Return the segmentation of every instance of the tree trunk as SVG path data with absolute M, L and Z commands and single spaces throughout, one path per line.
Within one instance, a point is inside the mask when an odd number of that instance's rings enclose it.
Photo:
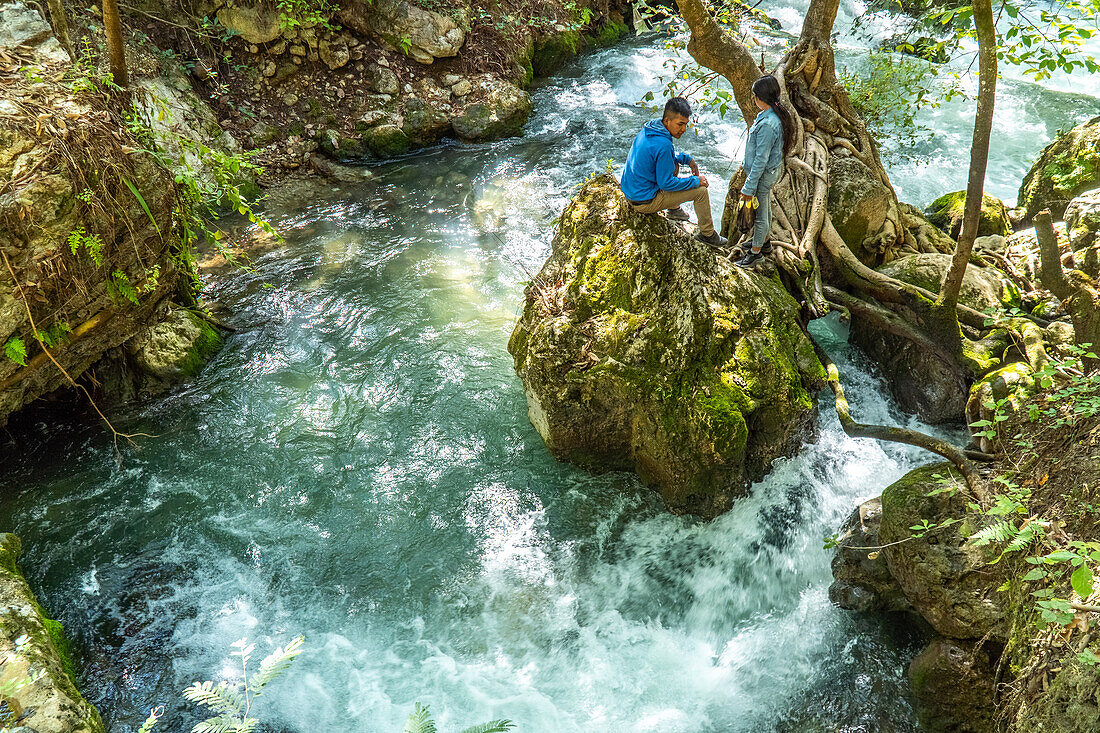
M 964 212 L 961 230 L 950 268 L 945 275 L 935 304 L 941 332 L 951 335 L 951 346 L 962 351 L 963 341 L 955 313 L 965 274 L 972 252 L 980 219 L 994 110 L 997 75 L 997 42 L 991 0 L 977 0 L 973 3 L 974 19 L 979 45 L 979 86 Z
M 76 62 L 76 54 L 72 43 L 65 11 L 61 0 L 47 0 L 52 28 L 56 37 L 72 61 Z
M 114 83 L 124 89 L 129 85 L 121 23 L 117 0 L 103 0 L 102 6 L 104 25 L 110 57 L 110 66 Z
M 1040 276 L 1043 286 L 1062 301 L 1071 317 L 1074 328 L 1075 340 L 1078 345 L 1090 345 L 1094 352 L 1100 348 L 1100 290 L 1089 276 L 1078 270 L 1071 271 L 1068 275 L 1062 269 L 1061 256 L 1049 211 L 1045 209 L 1035 215 L 1033 220 L 1040 249 Z M 1100 367 L 1100 361 L 1085 357 L 1085 365 L 1091 371 Z

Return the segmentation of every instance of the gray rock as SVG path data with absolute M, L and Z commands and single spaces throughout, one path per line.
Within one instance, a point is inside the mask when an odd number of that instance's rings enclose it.
M 456 84 L 462 81 L 463 77 L 459 75 L 455 74 L 445 74 L 441 80 L 442 84 L 447 87 L 452 87 Z
M 351 57 L 347 45 L 340 43 L 336 45 L 322 39 L 318 47 L 319 58 L 331 69 L 341 68 L 349 62 Z
M 283 30 L 280 23 L 278 10 L 271 6 L 257 5 L 252 7 L 238 6 L 226 6 L 219 9 L 216 16 L 221 25 L 232 31 L 239 33 L 242 38 L 249 43 L 258 44 L 268 43 L 278 38 Z
M 973 247 L 975 252 L 981 252 L 985 251 L 992 252 L 1002 252 L 1005 248 L 1005 244 L 1006 240 L 1005 236 L 997 235 L 989 235 L 976 238 Z
M 464 79 L 457 82 L 451 86 L 452 93 L 457 97 L 464 97 L 472 93 L 473 87 L 470 81 Z
M 868 167 L 853 156 L 830 154 L 829 163 L 830 184 L 828 191 L 828 207 L 836 230 L 861 261 L 873 267 L 882 263 L 887 239 L 878 237 L 888 218 L 897 216 L 897 208 L 890 192 Z
M 924 730 L 934 733 L 991 733 L 995 731 L 994 678 L 995 672 L 988 653 L 980 646 L 972 642 L 939 638 L 933 641 L 911 662 L 908 672 L 915 710 Z
M 461 25 L 452 18 L 401 0 L 353 0 L 340 10 L 340 19 L 347 26 L 359 32 L 374 34 L 395 50 L 402 50 L 419 63 L 430 64 L 436 59 L 456 56 L 464 43 L 466 35 Z
M 19 46 L 35 46 L 42 43 L 52 37 L 52 30 L 50 26 L 44 19 L 38 10 L 23 2 L 8 2 L 0 5 L 0 49 L 13 49 Z
M 1065 212 L 1065 219 L 1070 246 L 1074 253 L 1076 267 L 1094 278 L 1100 277 L 1100 188 L 1084 193 L 1072 200 L 1068 205 Z
M 1009 596 L 997 590 L 1008 572 L 1006 563 L 989 564 L 998 555 L 997 548 L 990 546 L 978 547 L 969 542 L 969 536 L 988 519 L 968 515 L 970 499 L 965 482 L 946 462 L 914 470 L 884 490 L 881 499 L 883 511 L 879 535 L 890 572 L 915 610 L 942 636 L 955 639 L 979 639 L 988 634 L 997 639 L 1005 639 L 1008 631 L 1004 608 Z M 929 533 L 914 540 L 912 527 L 925 521 L 935 525 L 948 518 L 964 520 Z M 955 486 L 956 492 L 927 495 L 934 490 Z
M 527 120 L 532 108 L 531 100 L 528 94 L 511 83 L 493 77 L 485 76 L 479 82 L 480 100 L 470 105 L 460 115 L 452 120 L 452 129 L 459 138 L 465 140 L 490 140 L 518 134 Z
M 366 80 L 370 88 L 381 94 L 396 95 L 400 89 L 398 77 L 390 68 L 379 66 L 369 65 L 365 71 Z
M 890 573 L 885 558 L 881 555 L 879 533 L 882 511 L 880 498 L 876 497 L 861 504 L 849 517 L 841 529 L 837 549 L 832 562 L 833 583 L 829 589 L 829 598 L 835 604 L 847 610 L 862 612 L 895 611 L 912 611 L 912 607 L 902 592 L 900 586 Z

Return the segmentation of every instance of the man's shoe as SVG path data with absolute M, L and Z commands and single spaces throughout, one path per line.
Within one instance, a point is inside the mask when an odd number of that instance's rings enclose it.
M 696 235 L 697 240 L 716 248 L 727 246 L 728 240 L 716 232 L 713 232 L 709 235 L 702 235 L 701 233 Z
M 669 208 L 665 213 L 666 217 L 670 220 L 674 221 L 689 222 L 690 218 L 687 212 L 681 207 Z
M 742 258 L 735 263 L 738 266 L 746 269 L 750 268 L 758 261 L 763 258 L 762 252 L 752 252 L 751 248 Z
M 771 255 L 775 250 L 770 239 L 766 240 L 761 249 L 761 254 L 765 256 Z

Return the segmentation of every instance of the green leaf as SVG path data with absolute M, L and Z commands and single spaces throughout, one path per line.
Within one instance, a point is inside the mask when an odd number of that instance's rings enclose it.
M 1042 579 L 1047 577 L 1047 571 L 1042 568 L 1034 568 L 1021 579 L 1025 581 L 1032 581 Z
M 122 176 L 122 180 L 135 197 L 151 222 L 159 235 L 161 234 L 158 224 L 152 214 L 148 205 L 135 185 L 126 177 Z
M 1066 550 L 1059 550 L 1045 555 L 1045 561 L 1049 564 L 1064 562 L 1070 561 L 1077 556 L 1077 553 Z
M 1087 599 L 1092 594 L 1093 588 L 1093 575 L 1091 569 L 1088 565 L 1081 565 L 1071 574 L 1071 584 L 1074 590 L 1083 600 Z

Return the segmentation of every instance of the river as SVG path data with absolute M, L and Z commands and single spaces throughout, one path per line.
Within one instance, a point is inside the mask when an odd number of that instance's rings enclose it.
M 520 731 L 864 731 L 871 733 L 918 730 L 906 697 L 905 668 L 921 642 L 918 631 L 855 617 L 828 604 L 831 553 L 821 547 L 856 504 L 931 457 L 916 450 L 846 437 L 823 398 L 819 434 L 795 458 L 784 460 L 727 514 L 709 523 L 668 515 L 653 492 L 625 473 L 594 476 L 552 459 L 527 419 L 525 398 L 505 348 L 527 280 L 547 256 L 554 219 L 579 181 L 624 156 L 631 137 L 648 115 L 633 105 L 655 82 L 667 53 L 658 40 L 642 37 L 579 59 L 534 89 L 535 111 L 523 137 L 486 145 L 446 145 L 372 168 L 373 178 L 360 185 L 306 187 L 275 195 L 270 213 L 287 234 L 286 246 L 259 257 L 255 271 L 214 280 L 209 289 L 241 330 L 198 378 L 162 398 L 113 414 L 122 429 L 156 435 L 120 452 L 97 425 L 30 426 L 0 479 L 0 526 L 19 533 L 26 549 L 22 564 L 41 600 L 66 626 L 84 668 L 83 688 L 116 732 L 135 730 L 151 706 L 167 706 L 160 730 L 186 731 L 198 718 L 178 693 L 190 681 L 234 674 L 229 644 L 243 636 L 258 642 L 257 655 L 304 632 L 307 651 L 257 705 L 256 714 L 276 731 L 400 731 L 415 702 L 429 704 L 444 732 L 502 716 L 516 721 Z M 1011 202 L 1030 159 L 1055 132 L 1100 111 L 1100 100 L 1010 79 L 1002 87 L 988 189 Z M 923 114 L 938 131 L 919 164 L 897 164 L 891 172 L 901 198 L 919 204 L 964 185 L 971 109 L 959 101 Z M 813 324 L 841 367 L 858 420 L 918 425 L 893 407 L 879 378 L 846 344 L 840 323 Z M 704 113 L 696 136 L 682 142 L 725 187 L 741 144 L 741 125 Z M 842 35 L 842 62 L 861 64 L 860 42 Z M 798 8 L 776 11 L 789 27 Z

